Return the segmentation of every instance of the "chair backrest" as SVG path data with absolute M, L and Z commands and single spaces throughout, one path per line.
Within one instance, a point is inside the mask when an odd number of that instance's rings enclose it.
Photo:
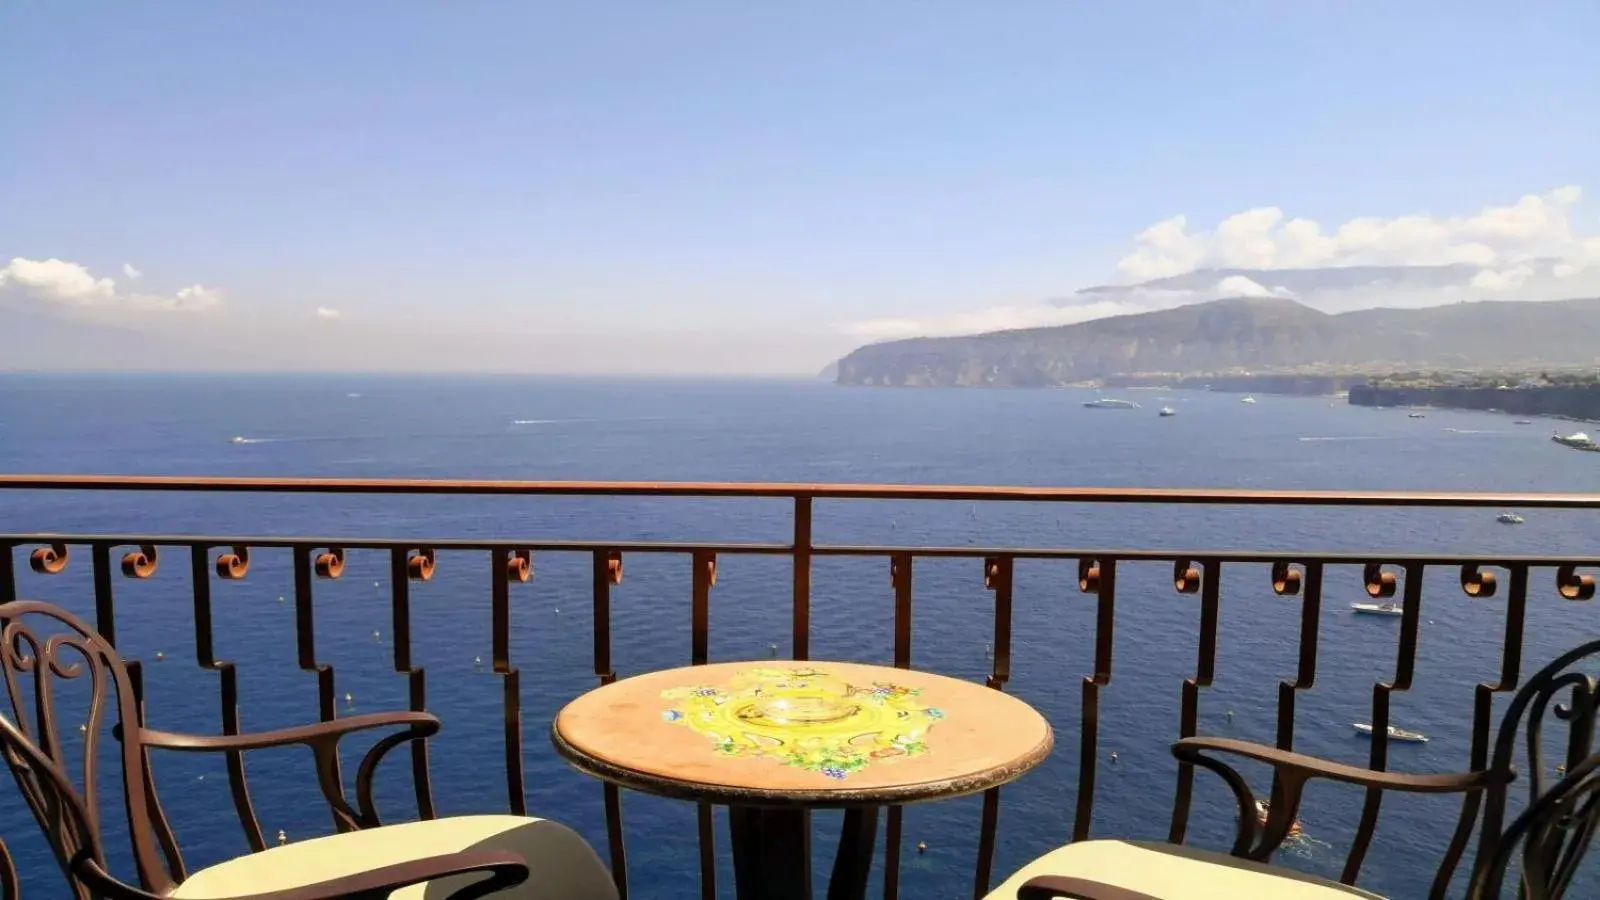
M 1600 821 L 1600 754 L 1595 753 L 1597 712 L 1600 708 L 1600 678 L 1590 673 L 1600 669 L 1600 641 L 1592 641 L 1567 652 L 1530 677 L 1512 699 L 1498 732 L 1491 768 L 1500 771 L 1517 771 L 1528 795 L 1528 807 L 1508 826 L 1504 826 L 1507 803 L 1515 783 L 1493 785 L 1487 792 L 1478 853 L 1467 895 L 1474 900 L 1498 898 L 1512 862 L 1520 863 L 1521 890 L 1516 895 L 1531 900 L 1559 900 L 1567 891 Z M 1546 769 L 1546 714 L 1553 714 L 1565 731 L 1560 769 Z M 1519 744 L 1527 766 L 1516 766 Z
M 85 860 L 107 869 L 100 829 L 97 784 L 98 743 L 108 712 L 116 717 L 124 792 L 135 864 L 144 889 L 163 894 L 175 884 L 172 871 L 182 872 L 171 834 L 157 804 L 145 749 L 139 742 L 139 707 L 127 666 L 109 643 L 80 618 L 43 602 L 20 600 L 0 605 L 0 667 L 8 703 L 0 703 L 0 752 L 15 778 L 20 794 L 33 812 L 77 897 L 86 900 L 90 893 L 75 874 L 75 867 Z M 86 719 L 82 724 L 82 788 L 72 782 L 58 715 L 57 690 L 67 680 L 86 684 L 89 695 Z

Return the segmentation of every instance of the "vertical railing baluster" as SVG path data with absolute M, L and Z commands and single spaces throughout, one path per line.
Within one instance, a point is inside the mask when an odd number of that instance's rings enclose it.
M 1528 581 L 1528 566 L 1520 563 L 1508 567 L 1510 577 L 1503 629 L 1500 669 L 1497 682 L 1477 684 L 1474 691 L 1472 734 L 1469 751 L 1469 771 L 1483 771 L 1488 767 L 1494 694 L 1510 692 L 1516 688 L 1520 680 Z M 1478 812 L 1483 800 L 1480 791 L 1464 795 L 1456 829 L 1442 858 L 1429 894 L 1431 900 L 1442 900 L 1447 896 L 1450 883 L 1473 834 Z M 1463 567 L 1461 578 L 1462 588 L 1470 597 L 1487 598 L 1495 595 L 1496 581 L 1493 573 L 1480 572 L 1476 564 Z M 1501 811 L 1485 810 L 1485 824 L 1498 834 Z
M 431 581 L 436 563 L 435 551 L 424 548 L 412 557 L 404 547 L 391 547 L 390 552 L 391 611 L 391 632 L 394 671 L 407 677 L 409 709 L 418 713 L 426 710 L 426 675 L 423 667 L 414 666 L 411 656 L 410 580 Z M 420 819 L 429 820 L 437 817 L 432 795 L 428 741 L 424 740 L 409 741 L 414 793 Z
M 1097 598 L 1094 675 L 1085 677 L 1082 686 L 1082 707 L 1080 737 L 1079 779 L 1073 838 L 1076 842 L 1089 839 L 1095 794 L 1098 753 L 1099 702 L 1101 690 L 1111 682 L 1114 645 L 1116 559 L 1106 558 L 1079 561 L 1079 588 L 1081 592 L 1095 594 Z
M 0 900 L 20 900 L 20 880 L 11 855 L 2 837 L 0 837 Z M 0 543 L 0 604 L 8 603 L 17 599 L 17 594 L 15 581 L 14 544 Z M 5 619 L 0 617 L 0 628 L 4 627 Z
M 114 647 L 116 643 L 116 624 L 115 620 L 113 580 L 110 562 L 110 545 L 97 542 L 91 548 L 92 572 L 96 618 L 96 630 L 110 644 Z
M 709 640 L 709 605 L 710 591 L 716 582 L 716 554 L 701 550 L 692 554 L 691 665 L 704 665 L 708 662 Z M 700 862 L 701 892 L 703 900 L 716 900 L 716 872 L 713 810 L 710 804 L 699 802 L 697 809 Z
M 2 836 L 0 838 L 0 900 L 20 900 L 20 881 L 12 856 Z M 18 599 L 15 580 L 14 544 L 0 543 L 0 604 L 8 603 Z M 5 619 L 0 617 L 0 628 L 4 627 Z
M 1280 596 L 1293 596 L 1303 591 L 1300 615 L 1297 671 L 1294 679 L 1279 682 L 1276 746 L 1284 750 L 1293 750 L 1297 692 L 1311 689 L 1315 682 L 1320 629 L 1320 612 L 1323 584 L 1324 563 L 1317 561 L 1304 564 L 1303 586 L 1300 573 L 1288 568 L 1288 563 L 1280 564 L 1283 568 L 1274 572 L 1274 592 Z
M 1201 594 L 1201 609 L 1196 674 L 1183 682 L 1180 721 L 1180 738 L 1187 738 L 1197 735 L 1199 690 L 1212 686 L 1215 674 L 1216 646 L 1219 611 L 1221 563 L 1218 559 L 1199 560 L 1204 575 L 1196 573 L 1187 560 L 1179 560 L 1175 567 L 1175 584 L 1180 593 L 1193 593 L 1197 586 Z M 1175 844 L 1182 844 L 1187 829 L 1194 779 L 1193 764 L 1179 763 L 1173 815 L 1168 841 Z
M 313 546 L 297 545 L 292 549 L 295 599 L 297 664 L 301 670 L 316 673 L 318 685 L 319 719 L 325 722 L 337 719 L 335 676 L 332 666 L 318 661 L 316 653 L 313 594 L 314 569 L 311 554 Z M 328 578 L 337 578 L 343 571 L 344 554 L 342 549 L 331 548 L 317 556 L 315 573 Z M 340 833 L 354 830 L 356 824 L 335 810 L 332 816 L 336 828 Z M 338 758 L 334 757 L 329 780 L 335 786 L 343 784 Z
M 139 763 L 139 775 L 144 781 L 144 813 L 166 860 L 166 868 L 179 882 L 189 876 L 173 830 L 155 790 L 155 772 L 150 767 L 150 755 L 146 752 Z M 110 575 L 110 544 L 94 544 L 94 608 L 97 618 L 115 626 L 115 596 Z M 153 544 L 142 544 L 137 551 L 130 552 L 122 557 L 122 573 L 129 578 L 149 578 L 157 568 L 158 553 Z M 144 672 L 137 661 L 129 660 L 125 664 L 128 671 L 128 683 L 133 691 L 133 706 L 140 725 L 144 724 Z M 85 777 L 85 788 L 90 806 L 94 806 L 93 783 Z
M 214 630 L 209 558 L 209 548 L 204 545 L 193 545 L 190 554 L 197 664 L 202 668 L 219 673 L 220 722 L 223 735 L 238 735 L 240 731 L 236 666 L 234 662 L 216 659 L 214 647 Z M 266 845 L 258 817 L 248 790 L 242 751 L 231 750 L 224 753 L 230 793 L 248 844 L 253 852 L 265 851 Z M 229 580 L 242 578 L 248 568 L 248 548 L 236 547 L 231 552 L 220 555 L 215 566 L 219 576 Z
M 716 555 L 710 551 L 695 551 L 693 555 L 691 625 L 691 665 L 706 665 L 709 655 L 709 607 L 710 591 L 716 582 Z
M 616 679 L 612 658 L 611 623 L 611 587 L 621 584 L 623 575 L 623 559 L 620 551 L 598 550 L 592 553 L 592 573 L 594 633 L 593 640 L 594 673 L 602 686 L 613 683 Z
M 94 588 L 97 632 L 114 648 L 116 641 L 116 620 L 114 600 L 114 580 L 110 558 L 111 544 L 96 541 L 91 546 L 92 579 Z M 148 756 L 141 761 L 141 777 L 145 783 L 146 808 L 143 812 L 151 821 L 160 846 L 170 869 L 180 879 L 186 872 L 168 821 L 156 798 Z M 125 666 L 133 696 L 133 705 L 139 726 L 145 722 L 145 694 L 140 661 L 125 658 Z M 86 759 L 84 786 L 85 802 L 92 811 L 99 805 L 91 770 Z M 154 571 L 153 559 L 156 551 L 150 547 L 152 565 L 138 577 L 144 577 Z
M 20 881 L 14 862 L 4 839 L 0 837 L 0 900 L 20 900 Z M 8 603 L 18 599 L 15 580 L 14 544 L 0 543 L 0 604 Z M 0 617 L 0 628 L 4 627 L 5 620 Z
M 1300 614 L 1297 669 L 1294 679 L 1279 682 L 1275 744 L 1279 749 L 1293 750 L 1296 721 L 1296 702 L 1298 692 L 1312 689 L 1315 683 L 1320 631 L 1320 614 L 1323 584 L 1324 564 L 1319 561 L 1304 563 L 1304 576 L 1285 562 L 1275 563 L 1273 571 L 1273 589 L 1277 596 L 1292 596 L 1303 593 Z M 1279 776 L 1275 771 L 1272 778 L 1272 796 L 1279 796 Z M 1287 809 L 1288 822 L 1298 821 L 1299 809 Z
M 20 900 L 20 879 L 11 854 L 3 838 L 0 836 L 0 900 Z M 0 543 L 0 604 L 8 603 L 17 599 L 14 556 L 15 545 L 8 543 Z M 5 619 L 0 616 L 0 630 L 4 627 Z
M 1014 559 L 1011 555 L 985 558 L 984 584 L 994 595 L 994 623 L 993 662 L 986 686 L 1002 691 L 1010 676 Z M 1000 790 L 997 786 L 984 792 L 982 818 L 974 887 L 974 899 L 979 900 L 989 892 L 997 830 Z
M 171 874 L 180 881 L 188 876 L 169 821 L 159 801 L 150 760 L 147 752 L 140 760 L 140 774 L 143 784 L 145 806 L 144 815 L 151 826 Z M 112 545 L 96 541 L 91 548 L 95 594 L 97 629 L 114 647 L 115 620 L 114 579 L 111 571 L 110 554 Z M 147 579 L 157 571 L 158 551 L 154 545 L 142 545 L 139 549 L 124 555 L 120 568 L 128 578 Z M 137 724 L 145 725 L 146 699 L 142 665 L 137 660 L 125 660 Z M 92 809 L 98 804 L 86 764 L 84 788 L 86 804 Z
M 794 497 L 792 558 L 793 564 L 792 616 L 792 658 L 796 660 L 809 660 L 810 607 L 813 543 L 813 500 L 810 496 L 798 495 Z
M 913 556 L 908 553 L 897 553 L 891 558 L 890 570 L 895 599 L 894 616 L 894 665 L 899 668 L 910 668 L 911 658 L 913 586 Z M 888 807 L 886 822 L 885 870 L 883 887 L 885 900 L 897 900 L 899 892 L 903 823 L 903 808 L 897 805 Z
M 8 603 L 16 600 L 18 596 L 15 578 L 15 564 L 14 559 L 15 545 L 7 543 L 0 543 L 0 603 Z
M 611 656 L 611 588 L 622 581 L 623 572 L 621 552 L 597 549 L 592 555 L 592 574 L 594 641 L 593 646 L 594 672 L 601 686 L 613 683 L 616 678 Z M 627 862 L 620 805 L 620 789 L 613 782 L 603 781 L 602 785 L 611 872 L 618 892 L 619 900 L 628 900 Z
M 795 660 L 809 660 L 813 540 L 813 497 L 798 494 L 794 496 L 792 547 L 792 618 L 791 657 Z M 809 848 L 812 829 L 810 810 L 801 812 L 801 836 Z
M 1397 654 L 1396 675 L 1392 681 L 1376 683 L 1373 689 L 1373 717 L 1369 768 L 1376 771 L 1387 771 L 1391 694 L 1410 690 L 1414 672 L 1422 594 L 1424 567 L 1422 563 L 1410 562 L 1404 565 L 1404 602 Z M 1365 792 L 1362 814 L 1340 878 L 1341 883 L 1354 885 L 1376 829 L 1383 793 L 1382 788 L 1369 788 Z M 1376 596 L 1392 595 L 1393 576 L 1370 564 L 1367 578 L 1369 594 Z
M 532 560 L 526 551 L 518 551 L 505 546 L 491 548 L 491 611 L 493 671 L 501 677 L 508 804 L 513 814 L 525 816 L 527 809 L 523 766 L 520 670 L 512 666 L 510 658 L 510 632 L 509 587 L 512 577 L 524 582 L 531 576 Z
M 20 879 L 11 854 L 3 838 L 0 836 L 0 900 L 20 900 Z M 0 605 L 15 601 L 17 597 L 14 556 L 16 545 L 9 543 L 0 543 Z M 5 617 L 0 617 L 0 630 L 4 629 L 6 621 Z

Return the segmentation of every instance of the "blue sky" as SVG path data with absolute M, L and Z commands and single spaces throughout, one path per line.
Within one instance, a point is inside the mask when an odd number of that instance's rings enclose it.
M 1282 219 L 1314 219 L 1325 235 L 1359 218 L 1461 220 L 1542 197 L 1539 255 L 1586 265 L 1582 240 L 1600 232 L 1600 3 L 1080 3 L 997 3 L 61 3 L 0 6 L 0 260 L 59 261 L 87 271 L 66 311 L 188 333 L 247 325 L 266 343 L 320 327 L 317 346 L 372 367 L 406 367 L 381 347 L 388 335 L 427 335 L 450 360 L 449 343 L 485 331 L 552 343 L 533 368 L 808 372 L 866 338 L 998 324 L 1057 321 L 1044 302 L 1085 286 L 1241 259 L 1207 234 L 1237 212 L 1276 207 Z M 1444 262 L 1471 234 L 1416 250 L 1404 234 L 1380 248 L 1263 257 L 1268 263 Z M 1141 232 L 1180 213 L 1195 239 L 1154 267 L 1125 265 Z M 16 268 L 4 286 L 11 301 L 40 303 L 56 273 Z M 1495 244 L 1484 264 L 1500 277 L 1519 264 L 1514 251 Z

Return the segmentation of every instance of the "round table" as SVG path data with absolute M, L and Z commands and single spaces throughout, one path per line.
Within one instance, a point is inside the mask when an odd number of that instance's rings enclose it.
M 753 661 L 687 667 L 635 676 L 592 690 L 568 704 L 553 721 L 552 740 L 559 753 L 580 771 L 619 785 L 654 794 L 729 806 L 738 897 L 810 899 L 809 810 L 822 807 L 847 810 L 828 897 L 863 898 L 875 842 L 878 808 L 965 795 L 1009 783 L 1042 762 L 1052 748 L 1053 735 L 1044 717 L 1020 700 L 974 683 L 918 671 L 848 663 Z

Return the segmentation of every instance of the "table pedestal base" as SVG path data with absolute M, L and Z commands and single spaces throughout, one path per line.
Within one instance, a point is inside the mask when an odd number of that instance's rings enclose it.
M 811 881 L 810 813 L 805 809 L 730 807 L 730 819 L 737 897 L 741 900 L 812 900 Z M 874 851 L 878 810 L 874 807 L 847 810 L 828 891 L 828 900 L 864 900 Z

